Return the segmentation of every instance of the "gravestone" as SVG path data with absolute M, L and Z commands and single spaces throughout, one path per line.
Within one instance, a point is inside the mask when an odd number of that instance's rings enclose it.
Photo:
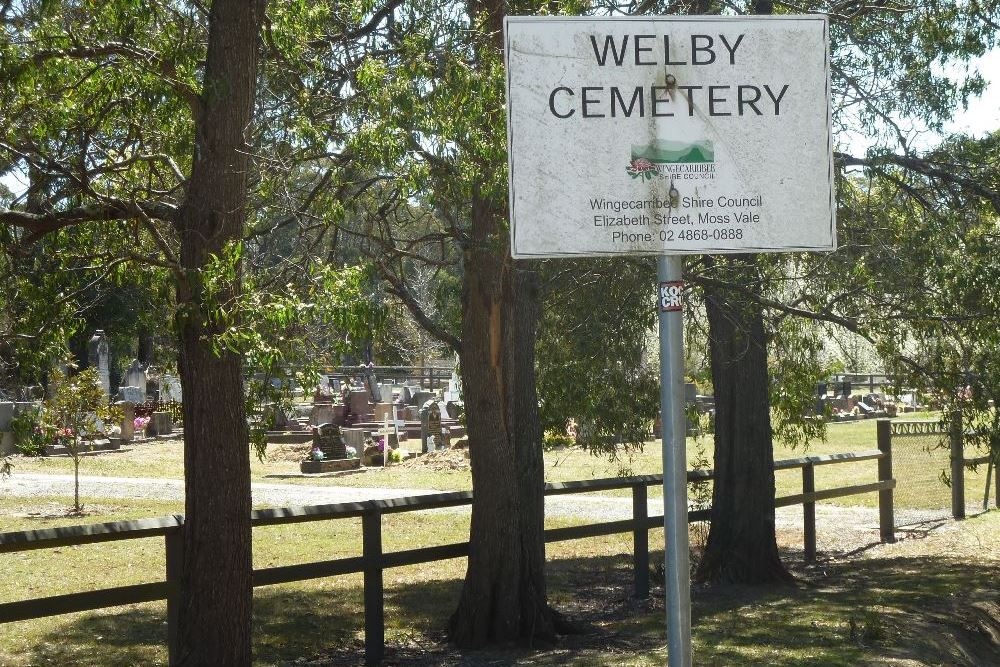
M 850 396 L 852 392 L 852 383 L 849 381 L 842 381 L 840 388 L 840 392 L 841 396 L 845 397 L 845 398 Z
M 116 402 L 127 402 L 134 405 L 144 403 L 146 399 L 145 389 L 141 389 L 135 386 L 120 386 L 116 398 Z
M 340 428 L 333 424 L 323 424 L 314 428 L 313 450 L 318 449 L 322 454 L 322 458 L 318 460 L 308 458 L 300 462 L 300 471 L 307 474 L 316 473 L 325 473 L 359 468 L 362 460 L 358 458 L 347 459 L 347 446 L 342 436 Z
M 309 423 L 313 426 L 318 426 L 324 424 L 329 424 L 338 423 L 343 420 L 343 406 L 337 405 L 330 403 L 315 403 L 311 409 Z
M 151 366 L 146 369 L 146 396 L 147 400 L 158 401 L 160 400 L 160 383 L 161 377 L 159 372 L 156 367 Z
M 434 396 L 433 392 L 419 390 L 412 393 L 409 404 L 415 406 L 419 409 L 429 400 L 431 400 Z
M 387 420 L 394 421 L 394 406 L 390 403 L 383 403 L 375 404 L 374 411 L 374 421 L 377 423 L 383 423 Z
M 360 453 L 364 449 L 366 440 L 368 439 L 368 433 L 366 429 L 358 428 L 342 428 L 341 431 L 342 437 L 346 445 L 353 447 Z
M 103 330 L 96 330 L 94 335 L 90 340 L 88 344 L 88 365 L 97 369 L 100 380 L 106 396 L 110 396 L 109 348 L 107 339 Z
M 398 387 L 398 395 L 397 402 L 401 402 L 405 405 L 410 403 L 412 399 L 412 391 L 410 387 L 406 385 Z
M 138 360 L 134 360 L 125 373 L 122 384 L 131 387 L 136 387 L 141 390 L 143 397 L 145 397 L 147 381 L 144 369 Z
M 340 428 L 336 425 L 327 423 L 320 425 L 314 428 L 313 449 L 319 449 L 323 454 L 325 459 L 335 460 L 347 458 L 346 445 L 342 436 Z
M 160 400 L 165 402 L 170 401 L 182 402 L 182 389 L 180 379 L 174 376 L 168 375 L 163 375 L 160 379 Z
M 433 442 L 440 446 L 442 433 L 440 408 L 437 401 L 429 400 L 421 409 L 421 451 L 425 453 L 429 451 L 428 437 L 433 435 Z
M 351 390 L 349 397 L 349 407 L 351 414 L 355 415 L 359 417 L 364 417 L 369 414 L 369 407 L 370 403 L 369 398 L 370 395 L 367 389 L 362 389 L 358 390 Z
M 453 370 L 451 377 L 448 382 L 448 387 L 444 394 L 445 401 L 452 402 L 462 401 L 462 389 L 461 380 L 457 372 Z
M 151 436 L 164 435 L 172 434 L 173 428 L 172 416 L 167 412 L 153 412 L 150 416 L 150 421 L 147 430 Z
M 0 405 L 0 432 L 5 432 L 10 431 L 10 422 L 14 415 L 15 411 L 15 403 L 11 402 L 2 402 Z
M 134 427 L 135 411 L 134 402 L 127 401 L 119 401 L 115 404 L 121 408 L 123 415 L 120 427 L 121 435 L 122 442 L 131 442 L 134 437 L 135 425 Z

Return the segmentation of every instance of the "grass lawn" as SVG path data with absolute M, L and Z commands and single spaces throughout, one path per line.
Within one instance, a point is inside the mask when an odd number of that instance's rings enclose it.
M 992 512 L 891 545 L 877 545 L 849 558 L 832 554 L 817 566 L 797 569 L 798 584 L 792 587 L 693 589 L 693 639 L 697 665 L 853 666 L 858 665 L 984 665 L 999 647 L 975 632 L 976 624 L 1000 619 L 996 583 L 1000 577 L 1000 512 Z M 665 664 L 662 596 L 639 602 L 631 598 L 631 538 L 622 535 L 548 545 L 548 582 L 552 604 L 592 628 L 588 634 L 563 638 L 555 647 L 458 653 L 440 642 L 464 576 L 465 559 L 387 570 L 385 577 L 389 665 L 503 665 L 651 666 Z M 354 575 L 256 589 L 255 594 L 254 647 L 257 665 L 283 665 L 305 656 L 307 665 L 361 665 L 362 577 Z M 165 604 L 152 603 L 0 626 L 0 665 L 120 666 L 165 664 Z M 3 555 L 0 602 L 160 579 L 163 575 L 163 538 Z M 254 564 L 258 567 L 360 554 L 360 521 L 351 519 L 256 529 L 254 536 Z M 7 531 L 155 516 L 181 511 L 178 503 L 84 499 L 96 514 L 83 518 L 60 516 L 68 497 L 0 500 L 0 525 Z M 385 516 L 383 534 L 387 551 L 467 539 L 468 516 L 416 513 Z M 662 549 L 661 533 L 652 532 L 651 548 Z M 550 526 L 569 525 L 568 521 L 550 521 Z
M 262 462 L 253 457 L 251 471 L 254 481 L 261 482 L 362 487 L 434 489 L 445 491 L 471 489 L 471 474 L 467 467 L 452 469 L 446 466 L 409 465 L 367 469 L 359 473 L 347 473 L 329 477 L 303 477 L 299 475 L 298 464 L 285 446 L 271 446 L 268 453 L 275 458 Z M 895 445 L 894 470 L 897 480 L 896 505 L 901 508 L 928 509 L 950 507 L 950 489 L 938 478 L 948 467 L 948 450 L 939 448 L 926 453 L 921 447 L 932 440 L 900 440 Z M 545 452 L 545 479 L 550 482 L 612 477 L 624 474 L 654 474 L 662 471 L 660 443 L 652 440 L 640 452 L 622 453 L 615 462 L 576 448 Z M 81 475 L 181 478 L 183 469 L 182 447 L 180 441 L 152 441 L 135 444 L 130 451 L 86 457 L 81 464 Z M 775 459 L 795 458 L 809 454 L 841 453 L 876 448 L 875 419 L 853 422 L 829 423 L 826 441 L 811 442 L 807 448 L 775 443 Z M 820 490 L 877 481 L 877 467 L 874 461 L 819 466 L 816 470 L 816 488 Z M 15 472 L 72 474 L 72 462 L 66 458 L 29 458 L 15 457 Z M 801 492 L 801 474 L 798 469 L 776 473 L 777 495 L 782 496 Z M 687 439 L 689 463 L 700 457 L 711 461 L 712 443 L 709 437 Z M 968 470 L 966 479 L 967 501 L 981 498 L 985 481 L 985 466 L 974 472 Z M 833 503 L 848 506 L 877 506 L 877 493 L 837 499 Z M 936 418 L 931 412 L 906 415 L 907 420 Z M 661 487 L 652 487 L 649 491 L 654 498 L 661 494 Z M 623 490 L 608 495 L 627 495 L 629 491 Z

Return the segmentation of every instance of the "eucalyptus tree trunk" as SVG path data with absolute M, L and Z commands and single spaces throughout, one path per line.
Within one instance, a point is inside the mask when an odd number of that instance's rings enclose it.
M 255 102 L 259 37 L 266 1 L 215 0 L 210 7 L 208 47 L 203 90 L 195 120 L 196 150 L 187 196 L 177 218 L 181 245 L 180 261 L 187 275 L 178 285 L 179 362 L 183 393 L 186 495 L 179 631 L 180 650 L 174 662 L 184 665 L 249 665 L 251 661 L 251 505 L 248 426 L 245 408 L 241 356 L 228 351 L 214 351 L 212 343 L 221 326 L 209 319 L 213 307 L 241 292 L 240 272 L 211 305 L 203 300 L 198 272 L 230 242 L 242 239 L 246 212 L 250 153 L 247 137 Z
M 520 639 L 550 641 L 555 635 L 555 614 L 548 608 L 544 574 L 544 487 L 541 436 L 534 370 L 534 348 L 539 302 L 536 274 L 522 262 L 514 262 L 509 256 L 501 212 L 493 210 L 487 201 L 477 200 L 473 203 L 472 243 L 465 253 L 461 364 L 471 456 L 474 495 L 468 568 L 459 605 L 451 620 L 451 638 L 459 646 L 474 647 Z
M 760 583 L 791 580 L 778 555 L 775 531 L 775 489 L 766 338 L 761 305 L 750 296 L 723 287 L 710 287 L 705 290 L 709 329 L 710 360 L 715 394 L 715 470 L 710 531 L 705 552 L 695 577 L 702 582 L 729 583 Z M 724 269 L 715 277 L 752 289 L 759 284 L 759 275 L 753 255 L 733 256 L 716 261 L 717 268 Z

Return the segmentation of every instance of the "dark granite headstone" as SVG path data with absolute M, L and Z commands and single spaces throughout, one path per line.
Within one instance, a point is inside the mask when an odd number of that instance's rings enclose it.
M 438 401 L 431 400 L 426 403 L 421 410 L 421 450 L 425 453 L 429 451 L 428 444 L 428 438 L 433 435 L 435 447 L 439 448 L 443 447 L 441 436 L 441 413 Z
M 313 447 L 318 449 L 323 452 L 325 459 L 342 459 L 347 458 L 346 445 L 343 439 L 339 426 L 332 424 L 322 424 L 314 428 Z

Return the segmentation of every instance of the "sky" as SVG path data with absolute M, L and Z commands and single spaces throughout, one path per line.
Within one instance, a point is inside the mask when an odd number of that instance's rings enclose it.
M 959 112 L 956 116 L 955 122 L 948 125 L 947 130 L 955 132 L 962 131 L 978 136 L 990 131 L 1000 129 L 1000 49 L 995 49 L 971 62 L 990 83 L 982 97 L 975 99 L 970 102 L 968 110 Z
M 943 128 L 947 134 L 964 133 L 979 137 L 987 133 L 1000 129 L 1000 48 L 996 48 L 983 56 L 972 60 L 969 64 L 970 70 L 978 70 L 988 82 L 987 88 L 981 97 L 970 100 L 968 108 L 957 112 L 954 120 Z M 850 154 L 863 155 L 867 144 L 863 136 L 840 137 L 840 143 Z M 16 193 L 23 193 L 27 186 L 15 174 L 8 174 L 0 178 L 0 182 Z M 929 148 L 932 142 L 923 141 L 921 147 Z

